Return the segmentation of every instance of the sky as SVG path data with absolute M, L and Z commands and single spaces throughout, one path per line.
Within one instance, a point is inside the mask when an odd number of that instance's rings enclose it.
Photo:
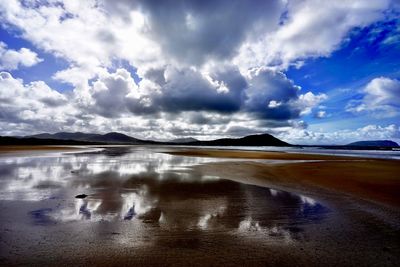
M 45 132 L 74 131 L 101 133 L 117 131 L 142 139 L 166 140 L 185 137 L 192 137 L 203 140 L 225 137 L 239 137 L 251 134 L 268 133 L 293 144 L 345 144 L 353 141 L 389 139 L 400 142 L 400 0 L 343 0 L 339 1 L 317 0 L 166 0 L 162 1 L 152 0 L 0 0 L 0 135 L 28 135 Z

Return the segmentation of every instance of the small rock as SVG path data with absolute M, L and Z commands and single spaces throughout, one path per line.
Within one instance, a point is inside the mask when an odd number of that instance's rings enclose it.
M 88 195 L 84 194 L 78 194 L 80 195 L 76 195 L 75 198 L 82 199 L 86 198 Z

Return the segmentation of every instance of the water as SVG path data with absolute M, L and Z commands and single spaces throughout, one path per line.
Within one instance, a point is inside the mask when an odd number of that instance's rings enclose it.
M 277 264 L 286 265 L 319 265 L 323 258 L 340 265 L 360 262 L 397 262 L 398 249 L 397 243 L 398 231 L 362 212 L 340 202 L 340 209 L 336 209 L 309 196 L 269 188 L 246 184 L 235 178 L 235 181 L 205 174 L 196 166 L 215 162 L 234 161 L 234 159 L 177 156 L 161 153 L 164 148 L 137 147 L 112 147 L 99 151 L 35 154 L 27 156 L 2 156 L 0 162 L 0 265 L 53 265 L 61 262 L 65 265 L 182 265 L 262 265 Z M 381 246 L 383 240 L 389 249 L 384 253 L 375 249 Z M 352 251 L 364 251 L 361 257 Z M 75 198 L 82 193 L 88 196 L 83 198 Z M 229 168 L 230 163 L 221 167 Z
M 34 209 L 28 211 L 22 219 L 23 223 L 39 226 L 49 226 L 58 224 L 80 222 L 92 223 L 105 222 L 134 222 L 138 224 L 156 224 L 160 231 L 167 229 L 210 231 L 224 231 L 237 235 L 247 235 L 255 232 L 277 239 L 288 240 L 296 237 L 302 224 L 319 222 L 329 210 L 313 199 L 292 193 L 221 179 L 215 176 L 207 176 L 192 168 L 195 165 L 218 161 L 217 159 L 176 156 L 160 153 L 155 149 L 135 147 L 119 147 L 98 151 L 82 153 L 50 154 L 46 156 L 24 157 L 12 157 L 0 159 L 0 201 L 34 203 Z M 84 199 L 75 198 L 79 193 L 89 195 Z

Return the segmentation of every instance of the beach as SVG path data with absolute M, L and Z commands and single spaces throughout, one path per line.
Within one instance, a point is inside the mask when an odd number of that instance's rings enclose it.
M 6 266 L 71 266 L 123 266 L 130 265 L 153 266 L 322 266 L 396 266 L 399 261 L 400 249 L 398 242 L 400 236 L 399 183 L 398 175 L 400 168 L 397 160 L 279 152 L 229 151 L 220 149 L 142 146 L 113 146 L 95 150 L 91 147 L 66 153 L 64 148 L 51 155 L 45 152 L 24 155 L 19 151 L 0 152 L 0 213 L 0 264 Z M 74 198 L 79 194 L 87 194 L 85 199 Z
M 400 197 L 399 193 L 400 187 L 400 165 L 398 160 L 389 160 L 354 157 L 335 156 L 310 154 L 270 152 L 211 150 L 204 149 L 200 150 L 184 150 L 167 152 L 176 155 L 223 158 L 242 159 L 286 160 L 283 162 L 279 162 L 265 166 L 265 164 L 254 162 L 248 162 L 215 164 L 211 164 L 204 167 L 204 171 L 214 172 L 227 177 L 233 177 L 238 176 L 242 177 L 251 176 L 249 179 L 257 180 L 260 185 L 282 185 L 295 188 L 302 187 L 306 188 L 315 187 L 321 187 L 328 190 L 333 190 L 359 198 L 370 201 L 400 207 Z

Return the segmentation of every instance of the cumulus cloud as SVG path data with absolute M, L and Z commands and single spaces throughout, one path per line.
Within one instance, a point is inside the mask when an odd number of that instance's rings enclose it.
M 93 82 L 92 86 L 96 87 L 92 96 L 93 106 L 89 105 L 84 108 L 78 105 L 71 105 L 67 98 L 75 99 L 76 96 L 62 94 L 52 89 L 42 82 L 35 82 L 24 84 L 22 80 L 14 78 L 9 72 L 0 72 L 0 126 L 3 130 L 2 134 L 26 134 L 28 130 L 32 132 L 45 131 L 84 130 L 96 132 L 106 132 L 112 129 L 127 133 L 133 133 L 140 138 L 152 138 L 160 140 L 165 140 L 180 136 L 192 136 L 202 139 L 220 138 L 226 136 L 233 137 L 267 132 L 271 133 L 284 140 L 292 143 L 313 144 L 317 143 L 332 144 L 342 144 L 356 140 L 377 139 L 392 139 L 396 140 L 400 138 L 400 128 L 394 124 L 386 126 L 370 125 L 355 130 L 344 130 L 329 132 L 308 130 L 306 122 L 295 120 L 279 120 L 257 119 L 250 113 L 222 114 L 218 112 L 202 111 L 161 112 L 157 115 L 145 114 L 138 116 L 128 116 L 129 111 L 126 105 L 126 110 L 117 112 L 126 116 L 112 117 L 116 114 L 103 114 L 99 116 L 95 112 L 102 113 L 112 108 L 108 102 L 102 103 L 103 98 L 120 98 L 129 105 L 129 95 L 133 90 L 140 90 L 126 70 L 121 69 L 104 76 Z M 120 85 L 120 93 L 114 96 L 107 92 L 110 86 Z M 89 110 L 98 106 L 96 111 Z
M 162 112 L 175 113 L 194 111 L 216 112 L 221 114 L 250 113 L 262 119 L 277 120 L 297 119 L 302 115 L 310 113 L 313 108 L 326 99 L 324 94 L 315 95 L 311 92 L 300 94 L 300 87 L 297 86 L 282 73 L 267 69 L 254 70 L 244 77 L 237 68 L 222 66 L 216 67 L 210 72 L 202 72 L 189 68 L 179 69 L 169 65 L 164 68 L 153 71 L 136 84 L 130 73 L 125 69 L 119 69 L 114 73 L 103 72 L 87 90 L 88 98 L 84 107 L 89 111 L 105 117 L 111 117 L 126 116 L 128 111 L 135 115 L 148 115 Z M 198 119 L 197 123 L 203 120 Z
M 399 142 L 400 138 L 400 128 L 398 125 L 392 124 L 385 126 L 371 124 L 354 130 L 352 129 L 348 129 L 332 131 L 328 131 L 318 130 L 314 131 L 306 129 L 296 128 L 278 128 L 270 130 L 277 136 L 285 140 L 294 144 L 315 144 L 338 145 L 347 144 L 351 142 L 367 140 L 394 140 Z
M 371 2 L 359 1 L 335 1 L 327 3 L 315 0 L 301 1 L 259 1 L 255 2 L 218 0 L 214 1 L 136 1 L 117 0 L 79 1 L 43 1 L 38 5 L 23 5 L 18 0 L 10 0 L 0 2 L 0 15 L 4 23 L 22 30 L 22 36 L 44 50 L 83 66 L 111 65 L 114 59 L 124 59 L 136 67 L 139 73 L 144 69 L 165 64 L 202 66 L 210 61 L 230 61 L 235 57 L 235 63 L 244 72 L 247 68 L 269 65 L 284 67 L 293 62 L 312 56 L 327 56 L 334 50 L 352 28 L 365 26 L 382 17 L 383 11 L 389 7 L 389 0 Z
M 32 127 L 35 132 L 45 125 L 50 126 L 60 124 L 70 125 L 67 116 L 69 110 L 67 104 L 67 100 L 65 96 L 50 88 L 45 83 L 41 81 L 24 84 L 22 80 L 16 79 L 8 72 L 0 72 L 0 124 L 5 125 L 12 124 L 1 128 L 6 129 L 13 128 L 16 124 L 30 128 Z
M 22 48 L 18 50 L 8 49 L 5 43 L 0 41 L 0 70 L 15 70 L 22 66 L 26 67 L 30 67 L 42 61 L 42 59 L 38 57 L 37 53 L 34 52 L 27 48 Z
M 284 7 L 283 2 L 278 0 L 264 1 L 252 1 L 251 5 L 248 2 L 239 0 L 229 0 L 183 1 L 168 0 L 166 1 L 138 1 L 137 4 L 146 16 L 149 30 L 146 34 L 156 42 L 160 44 L 163 51 L 177 60 L 186 62 L 190 64 L 198 65 L 212 58 L 219 60 L 224 60 L 232 57 L 235 53 L 237 48 L 246 40 L 250 39 L 255 36 L 274 29 L 278 26 L 280 15 Z
M 92 96 L 94 101 L 91 107 L 99 114 L 105 117 L 113 117 L 121 115 L 124 111 L 126 104 L 128 94 L 135 95 L 137 94 L 137 87 L 134 81 L 129 72 L 124 69 L 118 69 L 115 73 L 107 74 L 101 77 L 96 81 L 93 84 Z
M 355 113 L 369 112 L 378 117 L 393 117 L 399 114 L 400 104 L 400 80 L 392 79 L 384 77 L 373 78 L 363 89 L 364 97 L 360 100 L 354 100 L 349 103 L 346 108 L 347 111 Z
M 191 69 L 180 69 L 169 67 L 164 71 L 165 83 L 160 85 L 160 94 L 155 97 L 155 106 L 171 112 L 185 110 L 204 110 L 224 112 L 233 112 L 239 110 L 243 99 L 243 91 L 247 85 L 245 80 L 237 70 L 233 69 L 229 69 L 217 70 L 210 75 L 204 74 Z
M 302 115 L 309 114 L 312 109 L 328 97 L 324 94 L 320 94 L 316 95 L 311 92 L 300 94 L 301 88 L 288 79 L 284 73 L 266 68 L 252 69 L 249 74 L 249 82 L 250 86 L 246 92 L 246 100 L 245 107 L 248 111 L 256 113 L 263 118 L 268 119 L 285 120 L 297 118 Z

